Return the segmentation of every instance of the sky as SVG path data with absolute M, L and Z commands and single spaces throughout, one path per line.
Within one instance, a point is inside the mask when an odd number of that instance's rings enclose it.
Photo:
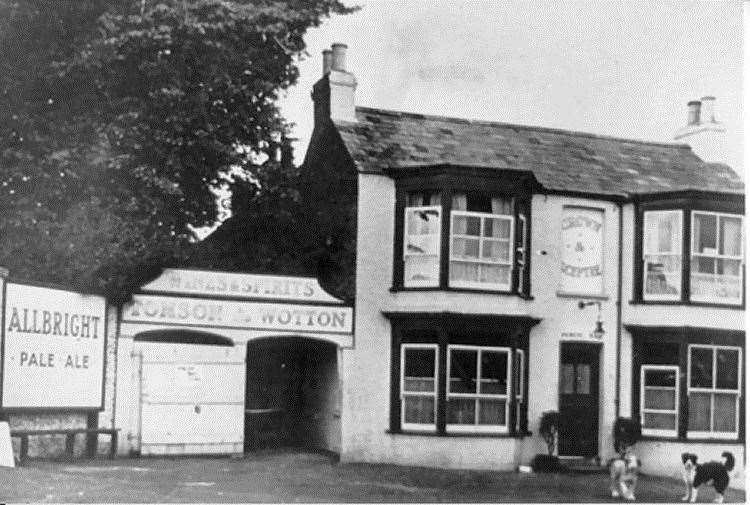
M 670 143 L 675 131 L 687 123 L 687 102 L 709 94 L 716 97 L 716 117 L 727 127 L 727 161 L 739 173 L 743 173 L 742 59 L 743 39 L 743 5 L 739 0 L 658 2 L 654 1 L 491 1 L 343 0 L 346 5 L 361 5 L 361 11 L 345 16 L 335 16 L 306 35 L 309 56 L 299 62 L 300 76 L 298 84 L 287 92 L 281 103 L 283 115 L 296 125 L 292 133 L 298 140 L 295 153 L 296 162 L 302 162 L 313 126 L 313 111 L 310 93 L 313 83 L 321 77 L 322 51 L 335 41 L 348 44 L 347 69 L 357 77 L 356 105 L 565 129 L 605 135 Z

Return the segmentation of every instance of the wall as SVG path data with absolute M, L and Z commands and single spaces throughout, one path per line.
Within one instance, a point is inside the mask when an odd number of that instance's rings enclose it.
M 595 325 L 597 307 L 578 308 L 577 301 L 592 298 L 558 294 L 561 253 L 561 217 L 563 205 L 574 205 L 604 209 L 605 214 L 604 293 L 596 298 L 602 302 L 602 319 L 607 333 L 601 343 L 599 452 L 605 460 L 613 451 L 610 433 L 615 414 L 614 402 L 616 345 L 617 247 L 618 207 L 611 203 L 556 196 L 534 195 L 532 203 L 531 245 L 532 301 L 513 296 L 434 291 L 390 293 L 392 280 L 394 219 L 394 182 L 387 177 L 360 173 L 359 186 L 357 297 L 355 324 L 355 349 L 344 351 L 344 385 L 342 435 L 342 460 L 384 462 L 448 467 L 505 469 L 530 461 L 536 453 L 546 452 L 546 446 L 537 433 L 541 412 L 558 409 L 557 378 L 561 333 L 580 333 L 582 341 L 594 341 L 588 336 Z M 529 408 L 529 429 L 534 435 L 520 440 L 499 438 L 439 437 L 388 434 L 389 411 L 391 326 L 383 311 L 484 313 L 525 315 L 543 319 L 530 333 Z

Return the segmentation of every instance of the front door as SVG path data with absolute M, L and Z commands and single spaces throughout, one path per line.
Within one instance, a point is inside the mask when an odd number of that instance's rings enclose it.
M 561 347 L 560 383 L 559 390 L 560 420 L 558 446 L 558 455 L 563 456 L 595 457 L 598 452 L 599 376 L 599 346 L 594 344 L 570 343 L 563 343 Z

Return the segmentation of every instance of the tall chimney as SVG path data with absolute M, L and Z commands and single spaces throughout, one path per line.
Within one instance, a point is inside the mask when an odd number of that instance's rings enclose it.
M 346 55 L 347 45 L 342 43 L 333 43 L 332 46 L 333 59 L 332 64 L 332 69 L 338 71 L 342 72 L 346 72 Z
M 330 50 L 323 51 L 323 77 L 313 85 L 312 97 L 314 102 L 315 123 L 316 127 L 328 119 L 341 120 L 356 122 L 355 105 L 354 95 L 357 83 L 354 75 L 346 71 L 346 55 L 347 45 L 340 43 L 333 43 Z
M 715 97 L 711 96 L 705 96 L 701 98 L 700 112 L 700 123 L 716 123 L 714 108 L 715 101 Z
M 323 75 L 324 77 L 329 74 L 332 68 L 332 53 L 331 49 L 326 49 L 322 51 L 323 61 Z
M 701 101 L 689 101 L 688 104 L 688 125 L 694 125 L 700 123 L 701 107 Z

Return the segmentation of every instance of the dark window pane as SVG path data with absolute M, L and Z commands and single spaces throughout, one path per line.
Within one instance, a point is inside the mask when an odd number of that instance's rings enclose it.
M 716 216 L 712 215 L 694 214 L 694 226 L 693 249 L 695 253 L 717 254 L 717 232 L 716 228 L 717 222 Z
M 435 420 L 435 403 L 434 398 L 421 396 L 411 396 L 404 398 L 404 422 L 408 423 L 427 424 L 434 424 Z
M 447 407 L 447 424 L 464 424 L 475 425 L 475 399 L 449 399 Z
M 676 387 L 676 370 L 646 370 L 644 376 L 644 386 L 655 386 Z
M 404 372 L 404 377 L 421 378 L 435 378 L 435 351 L 432 349 L 405 349 Z
M 590 365 L 586 364 L 578 364 L 576 368 L 576 392 L 580 394 L 590 394 L 590 383 L 591 379 L 590 372 Z
M 691 348 L 690 379 L 690 386 L 697 388 L 713 388 L 713 350 L 704 348 Z
M 675 390 L 673 389 L 651 389 L 647 388 L 644 392 L 644 409 L 663 410 L 675 410 L 676 405 Z
M 561 388 L 562 394 L 571 394 L 575 393 L 575 370 L 574 365 L 570 364 L 562 364 L 561 371 Z
M 716 364 L 717 368 L 716 373 L 716 388 L 721 389 L 738 389 L 739 359 L 739 350 L 717 349 Z
M 506 400 L 479 400 L 479 420 L 478 424 L 483 425 L 506 425 L 506 420 L 505 410 L 506 404 Z
M 718 432 L 735 432 L 737 429 L 736 423 L 737 417 L 737 408 L 736 395 L 732 394 L 714 394 L 714 421 L 713 431 Z
M 477 371 L 476 366 L 477 352 L 472 350 L 450 350 L 450 384 L 449 392 L 462 393 L 476 393 L 476 385 Z
M 480 393 L 485 394 L 507 394 L 508 390 L 507 378 L 508 368 L 507 353 L 489 352 L 483 352 L 481 356 L 481 375 L 482 381 L 480 385 Z
M 644 413 L 644 428 L 656 429 L 671 430 L 675 430 L 675 414 L 649 413 Z
M 711 403 L 711 393 L 691 393 L 688 400 L 688 431 L 710 431 Z

